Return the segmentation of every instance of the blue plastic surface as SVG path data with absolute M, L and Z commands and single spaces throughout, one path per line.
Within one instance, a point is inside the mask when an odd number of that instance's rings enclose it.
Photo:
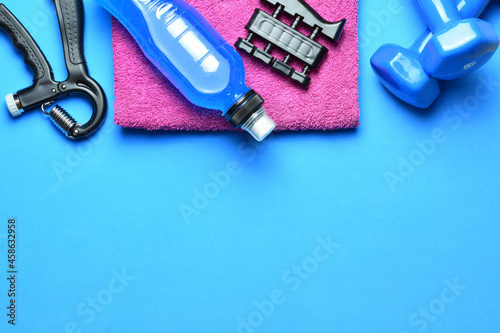
M 205 108 L 221 110 L 224 115 L 250 88 L 246 86 L 244 66 L 241 57 L 236 51 L 206 20 L 198 11 L 183 0 L 157 0 L 153 1 L 133 0 L 96 0 L 123 24 L 136 40 L 144 53 L 148 58 L 188 100 L 194 104 Z
M 423 49 L 421 56 L 422 65 L 430 76 L 438 79 L 447 80 L 459 78 L 471 73 L 485 64 L 491 59 L 499 44 L 499 38 L 490 23 L 474 18 L 462 19 L 454 0 L 414 0 L 433 34 L 433 35 Z
M 468 77 L 442 84 L 442 96 L 425 112 L 410 107 L 389 95 L 371 71 L 369 58 L 382 43 L 402 44 L 418 36 L 425 26 L 412 2 L 398 0 L 386 2 L 360 0 L 360 126 L 356 131 L 276 133 L 261 143 L 239 133 L 176 133 L 127 130 L 113 125 L 113 80 L 110 15 L 94 2 L 85 0 L 86 15 L 85 48 L 90 74 L 103 85 L 111 104 L 110 114 L 100 132 L 88 141 L 76 142 L 65 140 L 40 111 L 27 111 L 18 119 L 11 118 L 5 106 L 0 104 L 0 332 L 87 333 L 188 332 L 243 333 L 248 325 L 254 333 L 354 333 L 419 332 L 497 333 L 499 325 L 500 291 L 497 285 L 500 274 L 500 169 L 500 111 L 500 54 Z M 58 27 L 51 0 L 3 1 L 29 28 L 58 75 L 64 78 L 65 69 Z M 33 77 L 5 34 L 0 32 L 0 97 L 30 84 Z M 17 327 L 7 324 L 7 219 L 17 219 Z M 86 104 L 61 104 L 81 122 L 91 113 Z M 500 6 L 490 6 L 483 18 L 500 27 Z M 183 216 L 180 209 L 193 207 L 192 215 Z

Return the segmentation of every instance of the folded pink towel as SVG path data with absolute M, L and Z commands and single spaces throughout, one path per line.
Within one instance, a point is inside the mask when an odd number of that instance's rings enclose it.
M 247 76 L 247 84 L 264 98 L 264 106 L 270 116 L 277 124 L 277 130 L 327 130 L 357 127 L 359 116 L 358 93 L 358 71 L 357 0 L 338 0 L 334 1 L 308 0 L 308 4 L 328 21 L 337 21 L 343 18 L 347 19 L 343 34 L 337 44 L 321 36 L 316 40 L 328 48 L 329 52 L 319 69 L 310 72 L 312 81 L 307 90 L 248 54 L 242 53 Z M 120 126 L 153 130 L 229 130 L 234 129 L 218 111 L 200 108 L 188 102 L 146 58 L 128 32 L 117 20 L 113 18 L 113 43 L 115 78 L 115 123 Z M 252 16 L 255 8 L 260 8 L 269 13 L 273 13 L 273 8 L 258 0 L 226 0 L 222 1 L 202 0 L 188 0 L 225 38 L 233 46 L 239 37 L 246 37 L 248 33 L 244 27 Z M 283 60 L 279 50 L 271 52 L 273 56 Z M 293 68 L 302 69 L 302 64 L 291 61 Z M 255 44 L 261 47 L 265 44 L 254 40 Z M 286 18 L 293 19 L 282 14 Z

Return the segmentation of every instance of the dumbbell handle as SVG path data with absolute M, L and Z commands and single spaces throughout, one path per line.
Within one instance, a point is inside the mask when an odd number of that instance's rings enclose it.
M 453 0 L 415 0 L 415 2 L 425 20 L 426 20 L 429 27 L 432 32 L 445 28 L 446 26 L 454 24 L 462 20 L 462 17 L 459 12 Z
M 463 18 L 475 18 L 481 15 L 484 10 L 491 1 L 492 0 L 455 0 L 457 8 L 462 19 Z M 408 50 L 416 54 L 420 54 L 426 44 L 433 35 L 433 33 L 427 28 L 417 39 Z

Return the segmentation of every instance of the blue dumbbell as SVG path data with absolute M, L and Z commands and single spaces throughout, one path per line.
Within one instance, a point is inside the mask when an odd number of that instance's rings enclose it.
M 479 68 L 489 60 L 499 45 L 499 38 L 490 24 L 476 18 L 463 19 L 453 0 L 415 0 L 433 35 L 422 51 L 421 58 L 422 65 L 429 75 L 438 79 L 447 80 L 461 77 Z
M 379 81 L 395 96 L 409 104 L 421 108 L 426 108 L 431 105 L 438 96 L 440 92 L 439 85 L 437 80 L 429 76 L 422 66 L 420 59 L 422 50 L 427 43 L 431 38 L 434 35 L 427 29 L 415 42 L 411 47 L 407 49 L 395 44 L 385 44 L 380 47 L 370 59 L 371 65 Z M 456 0 L 457 7 L 462 17 L 476 17 L 480 15 L 491 0 Z

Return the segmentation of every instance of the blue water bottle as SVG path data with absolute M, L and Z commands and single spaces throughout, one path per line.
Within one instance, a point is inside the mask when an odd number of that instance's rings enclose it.
M 276 125 L 262 106 L 263 98 L 246 85 L 243 61 L 236 51 L 205 19 L 197 10 L 182 0 L 95 0 L 122 23 L 135 39 L 147 57 L 190 102 L 201 107 L 220 110 L 222 113 L 235 128 L 241 128 L 249 132 L 256 140 L 261 141 L 273 131 Z

